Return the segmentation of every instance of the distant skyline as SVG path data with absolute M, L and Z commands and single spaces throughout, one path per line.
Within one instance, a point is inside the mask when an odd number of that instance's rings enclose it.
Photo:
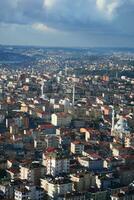
M 55 46 L 62 47 L 134 47 L 134 28 L 133 24 L 134 18 L 134 0 L 0 0 L 0 44 L 15 45 L 21 45 L 46 46 L 51 47 Z

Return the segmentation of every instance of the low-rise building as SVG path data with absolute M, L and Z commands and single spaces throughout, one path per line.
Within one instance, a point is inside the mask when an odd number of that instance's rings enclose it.
M 70 114 L 62 112 L 58 113 L 56 113 L 52 114 L 51 119 L 51 123 L 55 126 L 69 126 L 72 120 L 72 116 Z
M 74 141 L 72 142 L 71 143 L 71 152 L 74 154 L 81 154 L 84 149 L 84 144 L 82 142 L 78 141 Z
M 24 165 L 21 165 L 20 168 L 20 179 L 25 180 L 27 180 L 31 182 L 36 185 L 39 184 L 40 178 L 43 174 L 44 175 L 45 170 L 44 166 L 40 165 L 39 163 L 33 162 L 32 163 L 27 165 L 28 164 Z
M 95 179 L 95 175 L 93 173 L 87 172 L 83 172 L 81 173 L 72 174 L 70 175 L 73 185 L 73 190 L 79 192 L 80 192 L 88 190 L 89 187 L 97 185 L 96 184 Z
M 72 192 L 72 182 L 69 178 L 65 177 L 56 177 L 54 178 L 50 176 L 45 176 L 47 177 L 41 178 L 41 187 L 44 188 L 44 189 L 47 193 L 48 197 L 57 199 L 58 195 L 66 194 L 67 193 Z
M 79 157 L 78 160 L 80 164 L 81 165 L 91 170 L 102 170 L 103 168 L 103 163 L 104 163 L 103 159 L 99 156 L 95 154 L 93 154 L 89 157 Z

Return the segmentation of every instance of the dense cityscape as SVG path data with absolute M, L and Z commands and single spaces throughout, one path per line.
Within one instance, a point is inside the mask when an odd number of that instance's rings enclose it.
M 0 200 L 89 200 L 134 200 L 134 91 L 134 49 L 130 48 L 51 48 L 19 46 L 10 46 L 0 45 Z

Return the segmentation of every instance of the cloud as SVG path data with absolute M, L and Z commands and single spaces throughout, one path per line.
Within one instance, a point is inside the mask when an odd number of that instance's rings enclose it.
M 105 16 L 109 18 L 106 18 L 111 20 L 115 15 L 114 15 L 116 11 L 118 8 L 119 7 L 121 6 L 121 0 L 109 0 L 111 1 L 107 0 L 96 0 L 96 4 L 99 10 L 105 15 L 107 15 Z
M 116 30 L 123 31 L 123 26 L 125 26 L 128 33 L 134 32 L 129 19 L 134 18 L 134 0 L 0 0 L 0 8 L 2 8 L 0 12 L 0 23 L 22 24 L 26 24 L 31 25 L 34 29 L 42 31 L 47 31 L 62 30 L 73 31 L 77 30 L 86 31 L 87 29 L 91 31 L 108 32 L 112 30 L 118 32 Z
M 80 0 L 74 0 L 73 3 L 69 0 L 44 0 L 44 7 L 51 16 L 52 12 L 58 13 L 58 17 L 60 15 L 64 17 L 69 17 L 71 13 L 73 14 L 72 17 L 79 20 L 82 19 L 86 18 L 89 20 L 97 19 L 98 20 L 103 18 L 104 21 L 104 18 L 107 22 L 107 20 L 111 20 L 114 16 L 115 13 L 117 9 L 121 4 L 121 0 Z
M 44 7 L 51 8 L 55 3 L 56 5 L 56 0 L 44 0 Z
M 48 27 L 47 25 L 40 23 L 36 23 L 32 25 L 32 28 L 39 31 L 46 32 L 55 32 L 58 30 Z
M 99 20 L 99 17 L 109 13 L 111 14 L 115 11 L 119 4 L 119 0 L 72 0 L 21 0 L 0 0 L 0 7 L 2 8 L 0 14 L 0 20 L 9 21 L 14 21 L 18 22 L 17 17 L 18 16 L 20 16 L 20 20 L 25 23 L 25 19 L 27 19 L 29 23 L 32 19 L 33 16 L 33 20 L 40 19 L 41 21 L 44 20 L 54 20 L 54 18 L 62 20 L 62 16 L 64 20 L 65 19 L 72 21 L 75 20 L 84 21 L 86 19 L 90 21 L 96 18 Z

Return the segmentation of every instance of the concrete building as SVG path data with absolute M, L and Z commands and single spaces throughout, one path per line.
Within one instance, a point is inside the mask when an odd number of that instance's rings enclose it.
M 14 200 L 20 200 L 29 199 L 30 198 L 30 194 L 28 189 L 26 188 L 19 188 L 21 189 L 16 189 L 14 193 Z
M 129 189 L 125 191 L 121 191 L 117 193 L 111 195 L 111 200 L 134 200 L 134 189 L 132 188 L 133 189 Z
M 27 199 L 32 200 L 43 200 L 44 198 L 44 192 L 43 188 L 38 187 L 34 186 L 24 186 L 24 187 L 16 189 L 15 188 L 14 196 L 14 200 L 29 200 Z
M 69 126 L 71 122 L 72 118 L 73 117 L 69 114 L 62 112 L 58 113 L 56 113 L 52 114 L 51 119 L 51 123 L 55 126 Z
M 102 158 L 97 155 L 93 155 L 89 157 L 79 157 L 78 160 L 80 164 L 81 165 L 91 170 L 102 170 L 103 168 L 104 162 Z
M 134 147 L 134 134 L 130 135 L 127 135 L 125 138 L 125 147 Z
M 84 149 L 84 144 L 82 142 L 78 141 L 74 141 L 72 142 L 71 143 L 71 152 L 74 154 L 81 154 Z
M 54 151 L 44 154 L 43 155 L 43 164 L 46 168 L 46 173 L 50 175 L 54 176 L 64 173 L 69 173 L 70 169 L 70 161 L 69 157 L 62 152 L 55 150 Z
M 41 178 L 41 187 L 44 188 L 44 189 L 47 193 L 50 198 L 57 199 L 57 196 L 60 195 L 65 194 L 72 191 L 72 183 L 69 178 L 65 177 L 56 177 L 54 178 L 50 176 L 45 176 L 47 177 Z
M 96 182 L 95 184 L 95 177 L 93 173 L 86 172 L 82 172 L 82 173 L 73 174 L 69 175 L 71 176 L 71 178 L 73 185 L 73 190 L 79 192 L 85 191 L 88 190 L 89 187 L 94 186 L 95 186 Z
M 40 176 L 42 176 L 44 174 L 45 170 L 45 168 L 41 165 L 38 163 L 34 163 L 34 162 L 28 165 L 20 166 L 20 179 L 25 180 L 27 180 L 31 182 L 36 185 L 39 184 Z

